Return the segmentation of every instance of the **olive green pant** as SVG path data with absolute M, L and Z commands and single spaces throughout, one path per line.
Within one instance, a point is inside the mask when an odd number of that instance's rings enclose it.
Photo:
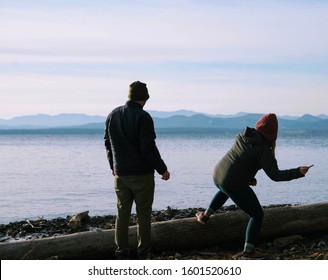
M 151 246 L 151 215 L 154 196 L 154 190 L 155 186 L 154 173 L 149 174 L 122 176 L 115 176 L 114 183 L 115 190 L 117 197 L 117 214 L 115 230 L 115 242 L 117 246 L 116 254 L 126 254 L 129 250 L 129 242 L 128 231 L 132 205 L 134 200 L 136 205 L 136 212 L 138 220 L 137 231 L 138 246 L 137 249 L 139 256 L 149 253 Z

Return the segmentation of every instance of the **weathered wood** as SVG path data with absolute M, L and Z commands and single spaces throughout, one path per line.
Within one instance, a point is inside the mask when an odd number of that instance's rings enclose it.
M 248 220 L 248 216 L 241 211 L 232 211 L 212 216 L 206 227 L 195 222 L 195 218 L 191 218 L 160 222 L 152 224 L 152 241 L 154 250 L 160 250 L 198 248 L 213 246 L 235 242 L 239 242 L 242 244 L 244 240 L 245 230 Z M 27 241 L 19 241 L 0 244 L 0 259 L 47 259 L 56 256 L 61 259 L 80 259 L 87 258 L 91 256 L 109 256 L 113 254 L 115 250 L 114 237 L 114 230 L 105 230 L 97 232 L 84 232 L 63 236 L 46 238 Z M 260 237 L 262 239 L 272 239 L 288 235 L 299 234 L 328 230 L 328 202 L 296 206 L 289 206 L 264 209 L 264 219 Z M 130 243 L 131 247 L 136 247 L 137 242 L 136 235 L 136 227 L 134 226 L 129 228 Z
M 197 248 L 223 244 L 237 242 L 244 243 L 245 231 L 249 218 L 243 211 L 234 211 L 226 213 L 213 215 L 206 226 L 195 223 L 194 219 L 175 220 L 168 223 L 158 223 L 153 226 L 155 230 L 154 239 L 154 248 L 160 250 L 172 248 Z M 288 235 L 301 234 L 328 230 L 328 202 L 308 205 L 290 206 L 271 208 L 264 209 L 264 218 L 260 236 L 261 239 L 270 239 Z

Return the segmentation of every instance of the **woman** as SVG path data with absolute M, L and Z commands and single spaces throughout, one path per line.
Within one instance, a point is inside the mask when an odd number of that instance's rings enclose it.
M 250 216 L 247 228 L 244 249 L 240 256 L 247 258 L 252 257 L 257 239 L 261 228 L 263 217 L 263 211 L 256 195 L 250 186 L 256 186 L 255 174 L 262 168 L 268 176 L 274 181 L 287 181 L 303 177 L 308 172 L 308 167 L 304 166 L 287 170 L 279 170 L 275 156 L 275 146 L 278 130 L 278 122 L 275 114 L 269 113 L 260 118 L 256 125 L 256 129 L 247 127 L 243 132 L 237 135 L 234 145 L 218 163 L 215 167 L 213 176 L 214 182 L 219 190 L 213 198 L 209 206 L 205 212 L 195 214 L 199 223 L 206 224 L 212 214 L 218 209 L 230 198 L 242 210 Z

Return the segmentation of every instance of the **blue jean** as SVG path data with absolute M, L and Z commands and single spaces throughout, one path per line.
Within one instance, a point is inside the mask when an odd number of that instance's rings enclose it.
M 224 205 L 224 204 L 229 198 L 243 211 L 250 216 L 246 231 L 245 243 L 255 245 L 258 238 L 259 233 L 261 229 L 263 217 L 263 211 L 258 199 L 255 193 L 252 188 L 248 186 L 237 190 L 229 190 L 224 188 L 215 181 L 214 182 L 219 190 L 213 198 L 207 210 L 209 214 L 213 213 L 217 210 Z

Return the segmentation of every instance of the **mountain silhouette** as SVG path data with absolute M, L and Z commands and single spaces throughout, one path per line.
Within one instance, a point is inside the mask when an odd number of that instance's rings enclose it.
M 177 132 L 182 131 L 191 131 L 195 132 L 200 131 L 237 131 L 247 126 L 254 127 L 256 122 L 263 114 L 243 113 L 228 116 L 210 115 L 184 110 L 168 112 L 149 111 L 153 117 L 154 123 L 156 129 L 173 131 Z M 103 131 L 106 117 L 98 115 L 92 116 L 81 114 L 61 114 L 53 116 L 42 114 L 16 117 L 9 120 L 0 120 L 0 127 L 1 131 L 19 130 L 52 129 L 56 129 L 62 131 L 68 131 L 99 130 Z M 328 116 L 324 115 L 315 116 L 308 114 L 298 117 L 278 117 L 279 123 L 279 130 L 287 133 L 295 133 L 296 131 L 304 133 L 316 133 L 324 131 L 328 133 Z

